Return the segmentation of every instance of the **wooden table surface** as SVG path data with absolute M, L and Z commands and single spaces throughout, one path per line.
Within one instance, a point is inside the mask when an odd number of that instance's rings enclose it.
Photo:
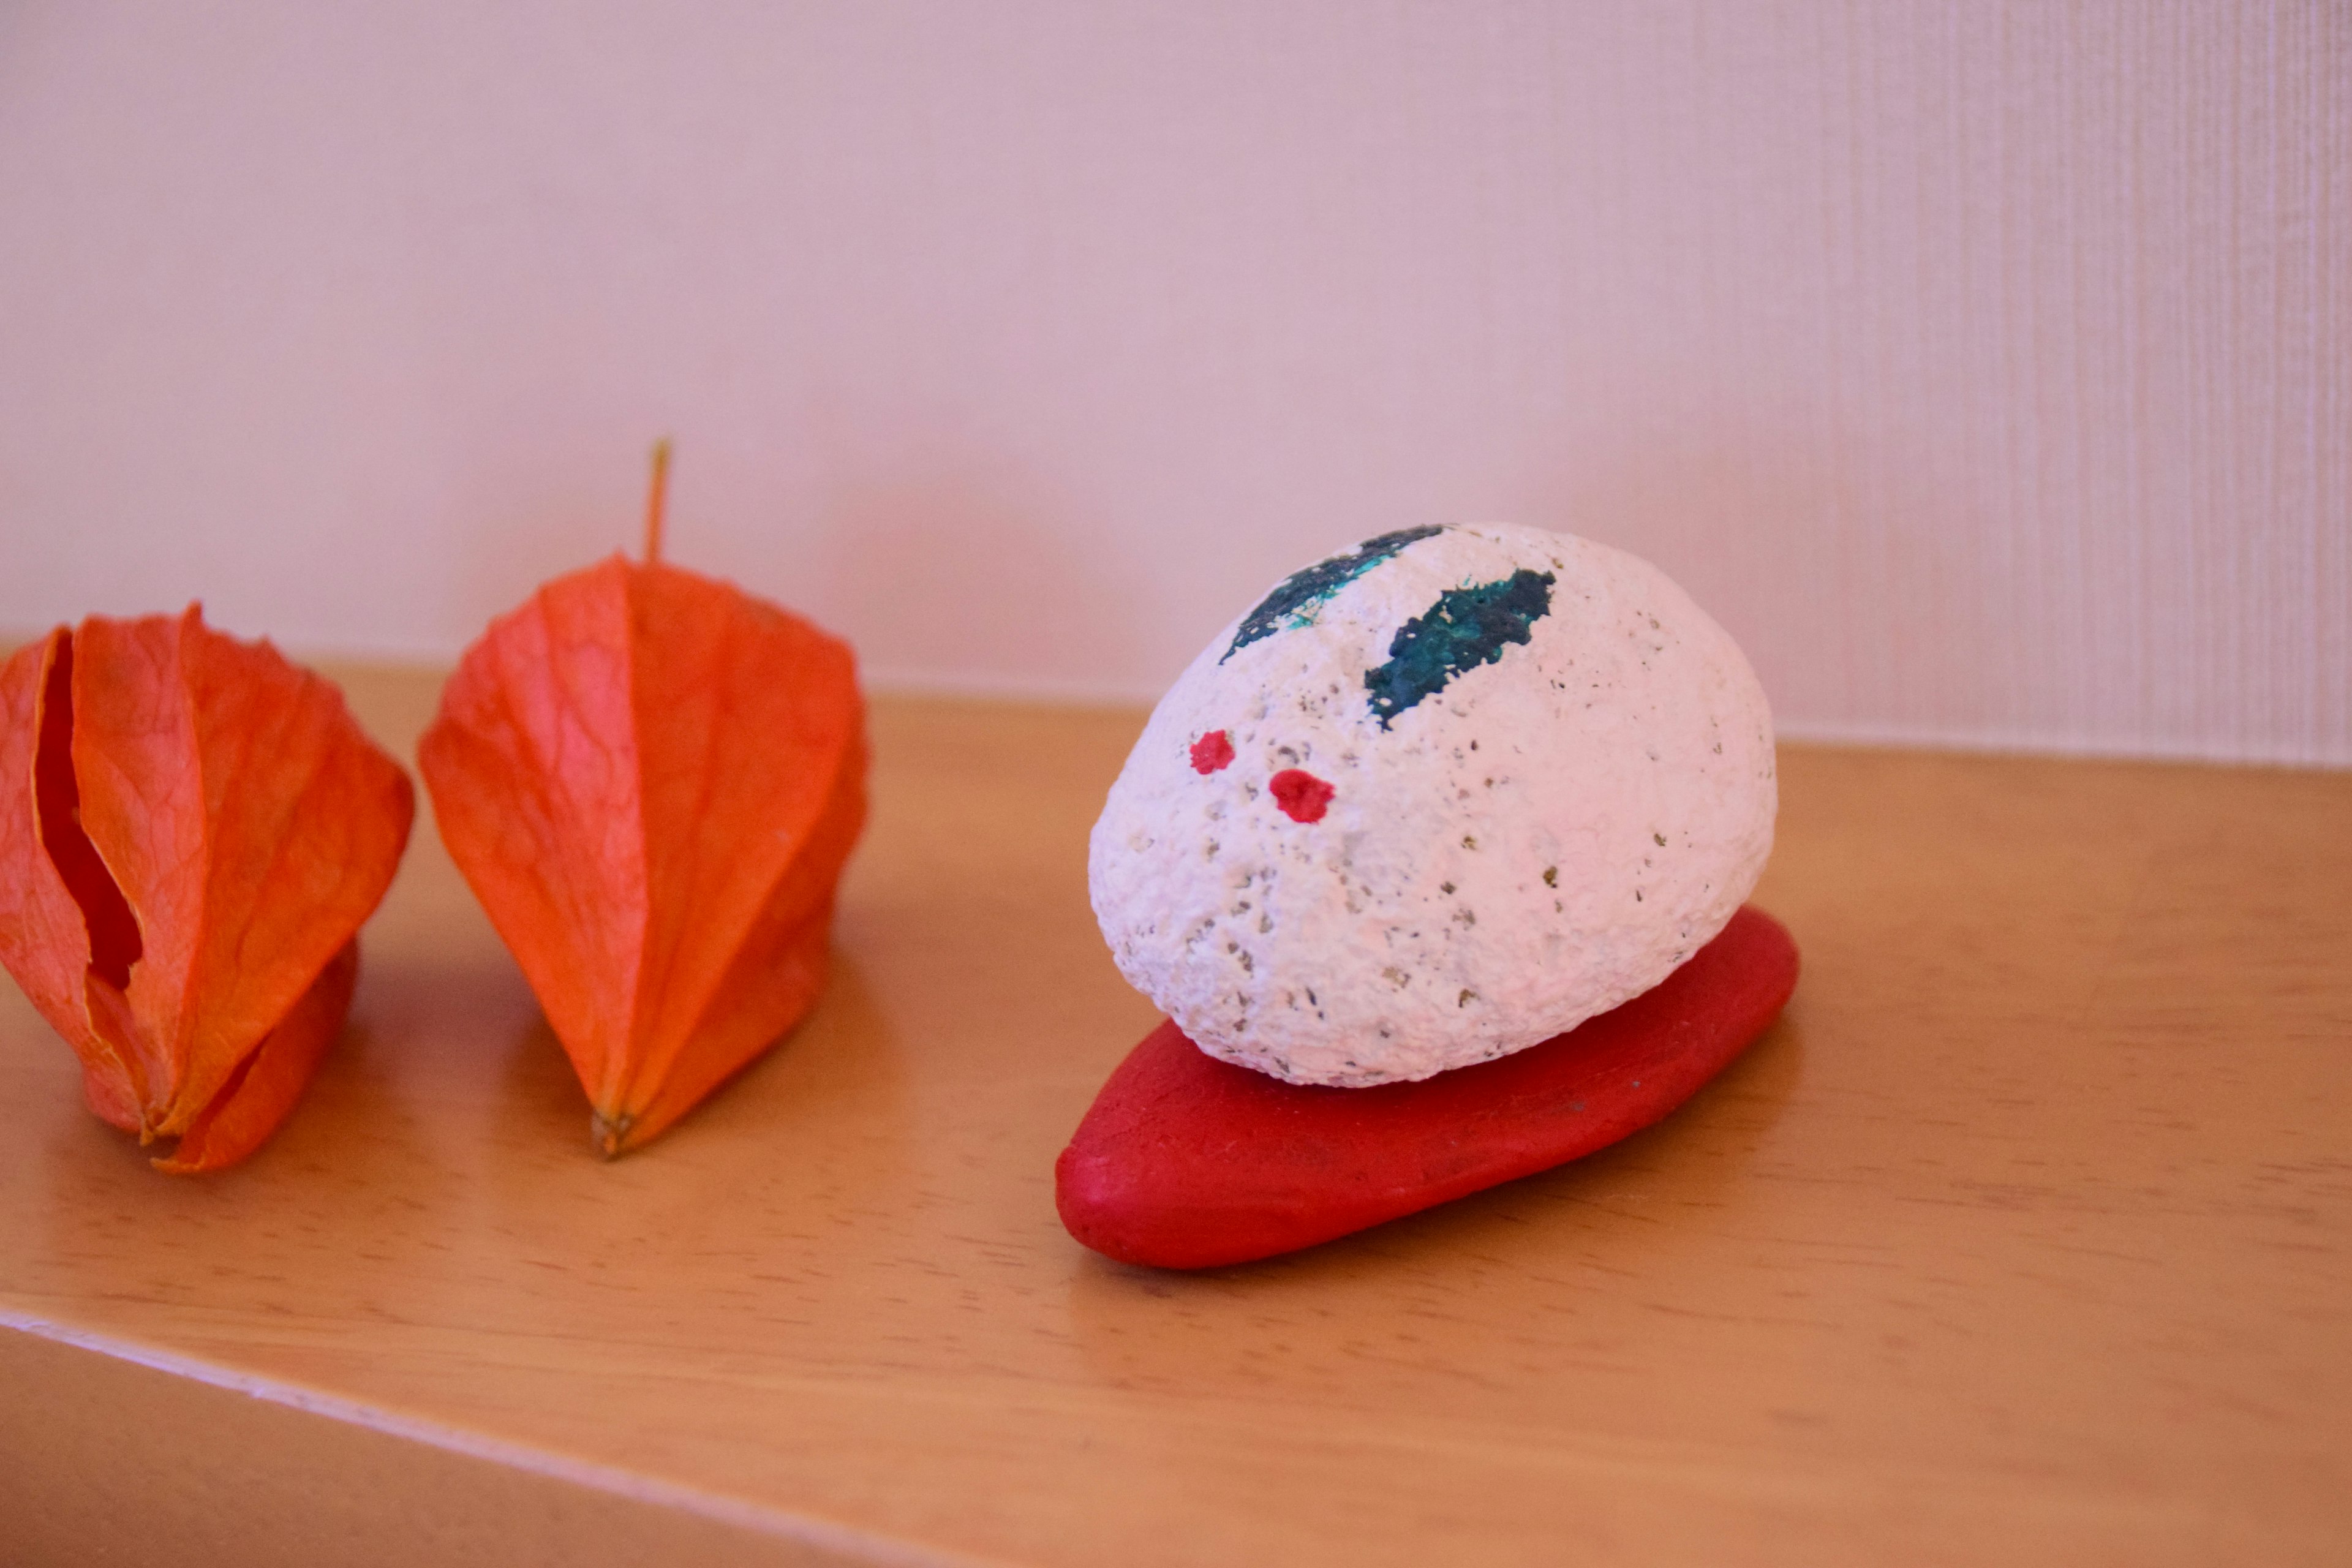
M 1156 1019 L 1108 962 L 1084 896 L 1085 833 L 1141 715 L 888 700 L 877 703 L 873 823 L 844 889 L 833 988 L 800 1033 L 649 1151 L 607 1165 L 590 1153 L 584 1103 L 529 993 L 425 824 L 366 942 L 355 1021 L 288 1127 L 247 1166 L 215 1179 L 167 1179 L 80 1107 L 71 1058 L 11 987 L 0 986 L 0 1555 L 12 1563 L 525 1562 L 1217 1563 L 2341 1563 L 2352 1561 L 2352 775 L 1787 748 L 1780 845 L 1758 898 L 1797 933 L 1807 969 L 1785 1019 L 1727 1074 L 1663 1126 L 1579 1163 L 1285 1260 L 1189 1277 L 1110 1265 L 1067 1239 L 1052 1208 L 1052 1162 L 1108 1070 Z M 404 753 L 434 700 L 430 676 L 344 671 L 366 721 Z

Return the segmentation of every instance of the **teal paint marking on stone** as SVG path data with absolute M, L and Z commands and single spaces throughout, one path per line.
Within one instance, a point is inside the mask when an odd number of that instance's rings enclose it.
M 1243 620 L 1220 664 L 1244 647 L 1283 629 L 1286 623 L 1294 628 L 1312 624 L 1312 610 L 1351 581 L 1413 542 L 1444 531 L 1440 526 L 1425 526 L 1384 534 L 1362 542 L 1351 552 L 1329 558 L 1289 575 Z
M 1445 592 L 1429 611 L 1400 626 L 1391 641 L 1388 662 L 1365 673 L 1371 708 L 1385 731 L 1395 717 L 1444 689 L 1456 676 L 1500 658 L 1506 645 L 1528 643 L 1531 625 L 1549 612 L 1554 575 L 1521 569 L 1508 578 Z

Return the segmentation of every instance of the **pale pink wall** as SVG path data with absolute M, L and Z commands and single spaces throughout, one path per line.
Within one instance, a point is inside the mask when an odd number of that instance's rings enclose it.
M 1271 577 L 1334 544 L 1423 521 L 1501 516 L 1582 531 L 1657 558 L 1743 638 L 1790 731 L 2352 763 L 2352 7 L 2328 2 L 1368 4 L 487 5 L 0 5 L 0 627 L 205 596 L 219 621 L 301 647 L 446 656 L 539 578 L 631 538 L 649 437 L 678 437 L 675 553 L 803 607 L 855 637 L 878 682 L 1148 695 Z

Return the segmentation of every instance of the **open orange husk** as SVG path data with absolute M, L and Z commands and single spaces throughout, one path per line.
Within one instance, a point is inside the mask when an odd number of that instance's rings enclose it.
M 445 843 L 525 974 L 592 1103 L 591 1140 L 607 1157 L 643 1144 L 783 1035 L 809 1011 L 824 985 L 835 885 L 864 822 L 866 750 L 863 706 L 849 647 L 798 617 L 693 572 L 616 557 L 544 584 L 525 605 L 495 621 L 453 674 L 418 756 Z
M 243 643 L 206 626 L 194 605 L 179 617 L 90 618 L 18 650 L 0 669 L 0 961 L 79 1057 L 90 1109 L 145 1142 L 178 1140 L 154 1164 L 178 1173 L 222 1169 L 249 1155 L 288 1116 L 342 1023 L 356 983 L 358 931 L 389 888 L 414 816 L 414 788 L 397 763 L 366 739 L 331 681 L 290 663 L 268 643 Z

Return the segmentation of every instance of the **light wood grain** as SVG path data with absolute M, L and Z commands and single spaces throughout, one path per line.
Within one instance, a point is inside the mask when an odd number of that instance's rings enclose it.
M 244 1423 L 176 1380 L 0 1335 L 0 1513 L 138 1520 L 145 1542 L 219 1542 L 222 1518 L 274 1542 L 300 1508 L 237 1510 L 233 1479 L 265 1468 L 283 1499 L 418 1497 L 417 1541 L 438 1517 L 496 1520 L 521 1561 L 564 1539 L 569 1562 L 600 1561 L 560 1500 L 676 1518 L 684 1541 L 789 1561 L 999 1559 L 1028 1563 L 2342 1563 L 2352 1538 L 2352 775 L 1788 750 L 1780 844 L 1759 898 L 1796 931 L 1808 967 L 1789 1015 L 1739 1065 L 1664 1126 L 1579 1164 L 1283 1261 L 1192 1277 L 1113 1267 L 1068 1241 L 1052 1212 L 1051 1162 L 1107 1070 L 1155 1019 L 1102 952 L 1083 893 L 1084 833 L 1140 715 L 887 700 L 877 705 L 874 826 L 845 886 L 835 985 L 800 1034 L 646 1152 L 605 1165 L 589 1153 L 584 1103 L 528 993 L 426 828 L 368 936 L 356 1022 L 288 1128 L 247 1166 L 215 1180 L 163 1179 L 79 1106 L 70 1058 L 12 990 L 0 996 L 0 1087 L 15 1120 L 0 1177 L 0 1318 L 331 1413 Z M 16 1454 L 121 1453 L 133 1471 L 174 1450 L 219 1486 L 95 1487 Z M 359 673 L 353 697 L 377 731 L 404 748 L 431 705 L 430 676 Z M 349 1416 L 396 1436 L 330 1437 Z

